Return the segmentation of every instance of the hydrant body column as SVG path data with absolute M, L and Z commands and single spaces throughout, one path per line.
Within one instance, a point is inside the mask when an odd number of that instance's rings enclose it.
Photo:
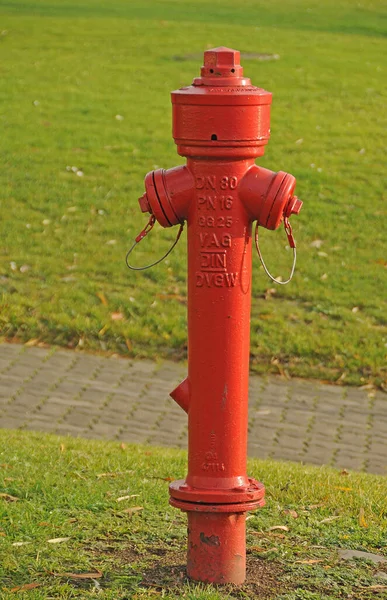
M 246 472 L 251 290 L 251 219 L 238 194 L 238 185 L 254 162 L 252 158 L 231 159 L 220 157 L 216 159 L 189 158 L 187 166 L 193 177 L 194 188 L 187 218 L 188 229 L 188 378 L 183 384 L 189 396 L 188 409 L 188 474 L 186 480 L 174 482 L 171 486 L 171 504 L 188 512 L 188 574 L 193 580 L 242 583 L 245 578 L 245 514 L 248 509 L 263 505 L 264 487 L 257 482 L 249 479 Z M 179 394 L 179 387 L 172 395 Z
M 195 180 L 195 192 L 188 221 L 188 349 L 189 357 L 188 378 L 191 398 L 188 415 L 189 449 L 189 469 L 185 485 L 195 490 L 195 497 L 201 496 L 200 504 L 193 506 L 197 510 L 188 511 L 188 573 L 191 578 L 198 580 L 241 583 L 245 578 L 245 506 L 238 502 L 251 485 L 246 474 L 251 284 L 251 223 L 244 207 L 237 197 L 238 182 L 245 175 L 249 161 L 188 161 Z M 180 494 L 181 482 L 171 488 L 172 497 Z M 257 485 L 259 497 L 263 497 L 263 488 Z M 237 504 L 238 513 L 230 504 Z
M 301 202 L 293 196 L 295 178 L 283 172 L 275 173 L 255 165 L 255 158 L 262 155 L 269 138 L 271 93 L 251 85 L 239 63 L 239 52 L 224 47 L 205 51 L 201 77 L 194 79 L 193 85 L 172 92 L 173 116 L 173 135 L 180 155 L 187 157 L 187 165 L 148 173 L 145 180 L 146 193 L 140 199 L 141 210 L 151 212 L 162 226 L 166 227 L 187 221 L 188 228 L 188 377 L 170 394 L 188 414 L 188 473 L 186 479 L 170 484 L 170 503 L 188 513 L 188 576 L 195 580 L 220 583 L 242 583 L 245 578 L 245 517 L 247 511 L 264 505 L 264 486 L 246 475 L 251 286 L 251 230 L 253 221 L 269 229 L 276 229 L 283 219 L 300 210 Z
M 251 224 L 243 204 L 238 201 L 237 190 L 238 182 L 246 173 L 247 161 L 201 161 L 188 161 L 195 183 L 195 192 L 188 220 L 188 340 L 189 365 L 188 370 L 191 401 L 188 415 L 190 466 L 186 484 L 198 489 L 217 488 L 219 492 L 247 486 L 246 466 L 248 381 L 250 337 L 251 267 Z

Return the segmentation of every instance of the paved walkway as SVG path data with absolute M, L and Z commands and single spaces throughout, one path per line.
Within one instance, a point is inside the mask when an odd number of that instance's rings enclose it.
M 99 438 L 185 448 L 187 443 L 187 417 L 168 395 L 186 375 L 186 366 L 169 362 L 131 361 L 120 358 L 108 358 L 64 350 L 33 348 L 11 344 L 0 344 L 0 428 L 14 428 L 93 438 Z M 340 468 L 360 470 L 387 475 L 387 395 L 379 391 L 321 384 L 316 382 L 293 379 L 289 381 L 276 377 L 251 376 L 250 381 L 248 456 L 330 465 Z

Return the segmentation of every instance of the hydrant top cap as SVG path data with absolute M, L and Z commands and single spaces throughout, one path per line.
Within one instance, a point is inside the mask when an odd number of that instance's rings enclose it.
M 212 86 L 237 85 L 251 85 L 250 79 L 243 78 L 243 68 L 240 64 L 240 52 L 233 49 L 222 46 L 216 48 L 210 49 L 204 52 L 204 64 L 201 68 L 201 77 L 194 78 L 193 85 L 197 86 L 208 85 Z
M 217 48 L 211 49 L 204 52 L 204 65 L 201 69 L 201 73 L 202 77 L 210 76 L 243 77 L 243 69 L 240 64 L 240 53 L 239 51 L 222 46 Z

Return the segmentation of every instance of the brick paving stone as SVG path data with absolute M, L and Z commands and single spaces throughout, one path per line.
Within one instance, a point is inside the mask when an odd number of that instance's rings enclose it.
M 15 381 L 8 380 L 4 380 L 0 382 L 0 396 L 6 398 L 8 398 L 17 392 L 20 388 L 22 384 L 23 383 L 19 380 L 13 380 Z
M 77 410 L 72 410 L 70 413 L 66 414 L 61 422 L 64 426 L 68 424 L 73 426 L 85 428 L 90 424 L 91 418 L 90 414 L 86 413 L 82 413 Z
M 366 433 L 368 432 L 365 429 L 357 428 L 355 429 L 349 429 L 351 430 L 345 429 L 341 430 L 339 437 L 340 443 L 352 446 L 353 445 L 361 446 L 365 445 L 367 437 Z
M 144 375 L 142 376 L 153 374 L 158 367 L 156 363 L 152 361 L 146 360 L 143 360 L 139 361 L 130 361 L 129 364 L 133 370 L 137 373 Z M 124 359 L 116 359 L 119 360 L 126 360 Z
M 387 442 L 385 443 L 374 443 L 372 440 L 370 446 L 369 450 L 369 454 L 381 457 L 385 457 L 387 461 Z
M 0 427 L 33 429 L 93 438 L 119 439 L 128 442 L 183 447 L 187 445 L 187 416 L 168 395 L 187 375 L 187 365 L 170 362 L 135 361 L 116 357 L 108 358 L 52 348 L 28 348 L 15 344 L 0 344 Z M 248 454 L 262 458 L 271 457 L 280 460 L 294 460 L 314 464 L 333 464 L 339 468 L 365 469 L 371 472 L 387 474 L 387 395 L 380 391 L 322 384 L 318 382 L 295 379 L 287 380 L 276 377 L 260 377 L 255 375 L 250 377 Z
M 23 365 L 14 364 L 11 368 L 7 370 L 7 374 L 8 378 L 18 378 L 21 384 L 26 382 L 31 379 L 35 371 L 35 367 L 31 366 L 31 367 Z
M 357 426 L 364 428 L 367 426 L 369 418 L 369 412 L 359 412 L 358 410 L 349 412 L 347 409 L 345 417 L 345 421 L 346 425 L 350 426 L 352 425 L 356 427 Z
M 153 416 L 156 413 L 162 413 L 168 410 L 167 399 L 162 397 L 155 400 L 151 399 L 147 397 L 141 397 L 138 403 L 138 409 L 140 412 L 140 414 L 152 413 Z
M 134 412 L 133 416 L 134 420 L 150 425 L 154 424 L 157 420 L 162 411 L 154 406 L 154 411 L 146 410 L 142 407 L 140 407 Z
M 306 425 L 297 425 L 286 420 L 281 424 L 281 429 L 283 433 L 291 437 L 300 438 L 304 438 L 309 430 L 309 423 Z
M 149 436 L 149 434 L 144 434 L 143 432 L 137 431 L 129 432 L 125 431 L 119 433 L 119 439 L 125 442 L 130 443 L 137 443 L 144 444 L 146 443 Z M 162 444 L 165 445 L 167 444 Z
M 354 456 L 340 453 L 335 457 L 333 466 L 340 469 L 345 469 L 357 471 L 361 471 L 364 463 L 364 458 L 361 456 Z
M 331 463 L 332 457 L 330 453 L 319 452 L 317 453 L 308 453 L 303 456 L 301 460 L 303 464 L 317 465 L 321 466 L 322 465 L 330 465 Z
M 274 443 L 275 433 L 273 430 L 272 432 L 265 434 L 266 433 L 261 434 L 249 435 L 248 440 L 248 446 L 252 447 L 256 445 L 261 446 L 272 447 L 273 443 Z
M 28 406 L 35 405 L 39 404 L 44 396 L 36 390 L 28 391 L 28 392 L 24 390 L 19 393 L 14 395 L 13 397 L 9 397 L 11 407 L 22 406 Z
M 118 436 L 120 427 L 119 424 L 111 424 L 104 422 L 102 423 L 98 423 L 92 427 L 91 431 L 94 433 L 96 438 L 105 439 L 113 439 Z
M 162 364 L 157 370 L 155 374 L 158 380 L 167 382 L 169 386 L 172 382 L 176 382 L 177 385 L 187 377 L 187 367 L 183 365 L 176 363 L 172 363 L 170 364 Z
M 253 446 L 248 445 L 248 456 L 252 458 L 256 458 L 263 459 L 269 458 L 270 455 L 273 450 L 272 446 L 260 445 L 254 445 L 256 444 L 252 445 Z
M 40 413 L 46 416 L 53 417 L 57 416 L 58 418 L 68 410 L 68 403 L 60 399 L 50 398 L 41 406 Z
M 108 425 L 117 425 L 120 429 L 125 419 L 129 418 L 129 411 L 125 414 L 105 410 L 100 413 L 99 418 L 99 422 L 103 424 L 104 422 Z
M 68 371 L 68 370 L 74 362 L 74 358 L 72 354 L 62 353 L 58 351 L 47 359 L 44 366 L 59 377 Z
M 20 406 L 18 407 L 17 407 L 13 410 L 9 410 L 6 412 L 4 412 L 3 417 L 11 417 L 20 419 L 21 422 L 23 422 L 27 419 L 29 419 L 33 418 L 34 412 L 33 408 Z
M 386 460 L 380 459 L 379 458 L 375 457 L 368 461 L 367 466 L 367 470 L 372 473 L 375 473 L 387 476 L 387 464 Z
M 370 433 L 370 438 L 372 442 L 377 444 L 381 444 L 383 445 L 387 443 L 387 427 L 379 431 L 375 431 L 375 429 L 373 428 L 368 430 L 369 435 Z
M 302 462 L 302 453 L 296 451 L 292 449 L 284 447 L 279 447 L 270 453 L 270 459 L 283 461 L 283 460 L 295 462 Z M 285 453 L 284 451 L 285 448 Z M 285 459 L 284 457 L 285 454 Z
M 36 430 L 49 433 L 53 432 L 54 428 L 55 428 L 55 424 L 52 420 L 40 419 L 29 420 L 24 426 L 23 429 L 36 431 Z
M 13 357 L 22 353 L 25 352 L 25 347 L 21 345 L 17 344 L 0 344 L 0 356 L 4 357 L 5 358 L 13 358 Z
M 76 437 L 83 437 L 84 432 L 86 431 L 85 429 L 70 425 L 66 424 L 55 424 L 53 430 L 51 431 L 57 435 L 70 435 Z M 92 436 L 95 438 L 98 436 Z
M 286 419 L 288 423 L 298 426 L 303 427 L 307 426 L 313 413 L 307 410 L 301 410 L 298 409 L 294 410 L 289 410 Z
M 312 454 L 320 452 L 324 452 L 325 453 L 329 452 L 332 457 L 337 448 L 334 443 L 335 442 L 323 440 L 316 441 L 314 438 L 311 438 L 308 443 L 306 447 L 305 454 Z
M 3 358 L 0 353 L 0 372 L 2 372 L 6 371 L 9 366 L 10 365 L 11 359 L 10 357 L 6 358 Z
M 345 395 L 344 404 L 353 410 L 362 410 L 368 405 L 369 399 L 366 393 L 362 390 L 355 389 L 351 389 L 349 395 Z
M 18 429 L 22 423 L 23 422 L 23 418 L 19 418 L 10 416 L 7 415 L 3 416 L 0 415 L 0 428 L 11 429 Z
M 284 448 L 294 450 L 292 451 L 297 451 L 302 452 L 303 446 L 303 439 L 302 437 L 298 438 L 287 435 L 283 433 L 281 433 L 279 438 L 280 448 Z
M 92 382 L 94 386 L 98 386 L 102 383 L 105 389 L 109 389 L 109 391 L 113 392 L 114 388 L 118 385 L 121 378 L 121 373 L 102 370 L 102 371 L 98 373 L 95 377 L 88 377 L 88 381 Z M 72 376 L 75 377 L 75 374 Z
M 104 390 L 93 388 L 89 388 L 82 391 L 82 397 L 81 395 L 82 402 L 88 403 L 92 406 L 97 407 L 103 404 L 106 399 L 108 395 Z M 51 396 L 55 397 L 56 390 L 54 390 Z
M 136 421 L 129 419 L 121 424 L 120 430 L 124 433 L 133 433 L 138 432 L 142 434 L 147 435 L 152 432 L 152 428 L 148 423 L 144 423 Z

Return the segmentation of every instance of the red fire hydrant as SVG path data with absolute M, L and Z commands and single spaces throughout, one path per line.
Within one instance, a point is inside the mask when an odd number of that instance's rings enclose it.
M 269 138 L 271 93 L 254 86 L 243 74 L 238 51 L 222 47 L 205 51 L 201 77 L 195 78 L 192 85 L 172 92 L 173 118 L 173 136 L 180 155 L 187 157 L 187 165 L 166 170 L 160 169 L 147 173 L 145 180 L 146 193 L 139 200 L 142 211 L 151 213 L 150 225 L 135 240 L 140 241 L 157 220 L 164 227 L 188 223 L 188 377 L 170 394 L 188 414 L 188 474 L 185 480 L 175 481 L 170 486 L 170 504 L 188 513 L 188 576 L 197 581 L 240 584 L 244 581 L 246 560 L 245 531 L 246 512 L 264 505 L 264 485 L 246 474 L 250 327 L 252 222 L 274 231 L 283 220 L 290 244 L 294 248 L 288 217 L 299 212 L 302 204 L 294 195 L 295 177 L 283 172 L 276 173 L 255 165 L 255 158 L 262 155 Z

